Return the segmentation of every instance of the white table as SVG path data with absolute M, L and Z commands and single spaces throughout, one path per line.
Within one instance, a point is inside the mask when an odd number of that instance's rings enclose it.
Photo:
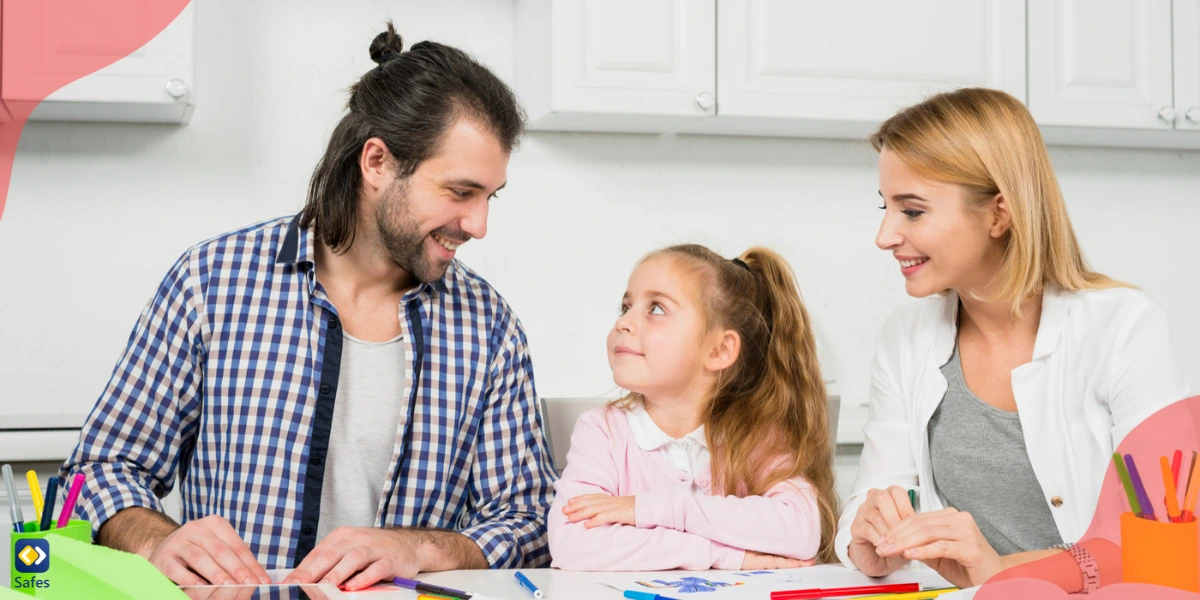
M 771 590 L 778 590 L 819 587 L 823 588 L 891 583 L 918 582 L 925 588 L 950 587 L 948 583 L 930 569 L 906 569 L 885 578 L 873 579 L 839 565 L 824 565 L 786 571 L 804 580 L 799 584 L 756 582 L 737 589 L 713 593 L 687 595 L 668 591 L 658 592 L 672 598 L 696 597 L 735 600 L 747 599 L 766 600 Z M 661 579 L 668 580 L 684 576 L 729 575 L 734 571 L 685 571 L 602 573 L 561 571 L 556 569 L 520 569 L 544 594 L 544 600 L 615 600 L 623 597 L 621 590 L 600 583 L 606 581 Z M 488 598 L 503 600 L 532 600 L 533 596 L 518 584 L 511 570 L 463 570 L 420 575 L 417 579 L 437 585 L 484 595 Z M 345 598 L 357 600 L 412 600 L 417 594 L 409 590 L 344 593 Z M 945 594 L 940 600 L 954 600 Z
M 916 582 L 921 584 L 922 589 L 949 587 L 947 582 L 931 570 L 923 568 L 905 569 L 885 578 L 873 579 L 838 565 L 824 565 L 808 568 L 776 571 L 791 575 L 800 581 L 792 583 L 751 580 L 746 585 L 711 593 L 691 594 L 662 590 L 657 592 L 665 596 L 682 600 L 767 600 L 771 591 L 807 588 L 822 588 Z M 623 598 L 622 590 L 603 584 L 607 581 L 630 582 L 655 579 L 670 580 L 688 576 L 704 577 L 708 575 L 717 580 L 730 578 L 735 571 L 679 571 L 604 573 L 563 571 L 555 569 L 520 569 L 544 594 L 543 600 L 615 600 Z M 417 579 L 436 585 L 481 595 L 487 600 L 533 600 L 532 594 L 520 586 L 514 576 L 514 570 L 462 570 L 423 574 Z M 396 588 L 389 585 L 361 592 L 338 592 L 330 587 L 324 587 L 330 600 L 415 600 L 418 594 L 412 590 Z M 250 597 L 248 588 L 240 588 L 245 594 L 235 593 L 240 586 L 211 586 L 212 594 L 190 594 L 195 598 L 218 600 L 239 600 Z M 961 600 L 974 594 L 944 594 L 938 600 Z M 287 570 L 269 572 L 276 582 L 286 576 Z

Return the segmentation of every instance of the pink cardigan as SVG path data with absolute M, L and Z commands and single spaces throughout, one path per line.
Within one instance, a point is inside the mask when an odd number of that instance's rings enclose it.
M 633 440 L 627 418 L 620 409 L 604 407 L 583 413 L 575 426 L 568 455 L 568 466 L 555 486 L 556 497 L 548 517 L 549 542 L 554 568 L 588 571 L 634 571 L 680 569 L 740 569 L 746 550 L 800 559 L 812 559 L 818 551 L 821 535 L 815 490 L 801 477 L 775 485 L 762 497 L 711 496 L 710 468 L 706 463 L 694 478 L 668 463 L 660 452 L 646 452 Z M 587 530 L 583 522 L 569 523 L 562 509 L 570 498 L 584 494 L 635 495 L 636 526 L 612 524 Z

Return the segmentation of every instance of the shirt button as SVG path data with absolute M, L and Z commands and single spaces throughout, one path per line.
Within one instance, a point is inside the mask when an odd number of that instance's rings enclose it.
M 1063 499 L 1059 496 L 1055 496 L 1051 498 L 1051 503 L 1053 507 L 1060 507 L 1063 503 Z
M 323 463 L 323 457 L 320 455 L 317 455 L 313 456 L 312 461 L 311 461 L 314 466 L 321 466 Z
M 327 384 L 322 384 L 320 388 L 320 393 L 323 394 L 328 394 L 330 391 L 330 386 Z
M 339 326 L 339 321 L 335 318 L 331 318 L 329 322 L 329 328 L 332 329 L 337 329 Z
M 313 532 L 313 528 L 310 526 L 306 526 L 302 529 L 302 533 L 306 535 L 311 535 Z

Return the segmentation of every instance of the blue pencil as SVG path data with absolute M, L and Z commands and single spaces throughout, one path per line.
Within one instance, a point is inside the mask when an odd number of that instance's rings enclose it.
M 1125 459 L 1131 481 L 1135 489 L 1138 496 L 1143 518 L 1150 520 L 1157 520 L 1148 496 L 1138 472 L 1132 455 L 1125 455 Z
M 44 497 L 45 504 L 39 530 L 42 531 L 49 531 L 52 526 L 53 519 L 52 515 L 58 495 L 58 491 L 59 477 L 50 477 L 46 494 Z

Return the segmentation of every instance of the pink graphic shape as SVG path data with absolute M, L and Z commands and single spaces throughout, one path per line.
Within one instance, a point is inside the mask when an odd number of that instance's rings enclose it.
M 23 128 L 33 110 L 47 97 L 64 86 L 106 67 L 139 49 L 165 29 L 187 5 L 190 0 L 0 0 L 0 219 L 3 215 L 9 189 L 16 150 Z
M 1132 454 L 1137 462 L 1147 494 L 1160 520 L 1165 520 L 1165 484 L 1159 471 L 1152 468 L 1162 456 L 1171 457 L 1175 450 L 1182 450 L 1187 459 L 1183 465 L 1188 466 L 1192 450 L 1200 450 L 1200 396 L 1194 396 L 1165 407 L 1144 420 L 1124 438 L 1117 450 L 1122 454 Z M 1130 510 L 1128 500 L 1114 465 L 1109 461 L 1095 512 L 1088 529 L 1080 541 L 1106 539 L 1120 547 L 1120 515 Z M 1031 578 L 1007 579 L 1001 577 L 984 584 L 975 596 L 976 600 L 997 600 L 1017 598 L 1024 600 L 1055 600 L 1068 597 L 1060 588 L 1045 581 Z M 1135 600 L 1200 600 L 1200 594 L 1150 584 L 1124 583 L 1106 584 L 1102 572 L 1100 590 L 1084 597 L 1094 600 L 1122 599 Z M 1036 562 L 1023 568 L 1038 570 Z M 1181 470 L 1180 479 L 1185 482 L 1187 478 Z

